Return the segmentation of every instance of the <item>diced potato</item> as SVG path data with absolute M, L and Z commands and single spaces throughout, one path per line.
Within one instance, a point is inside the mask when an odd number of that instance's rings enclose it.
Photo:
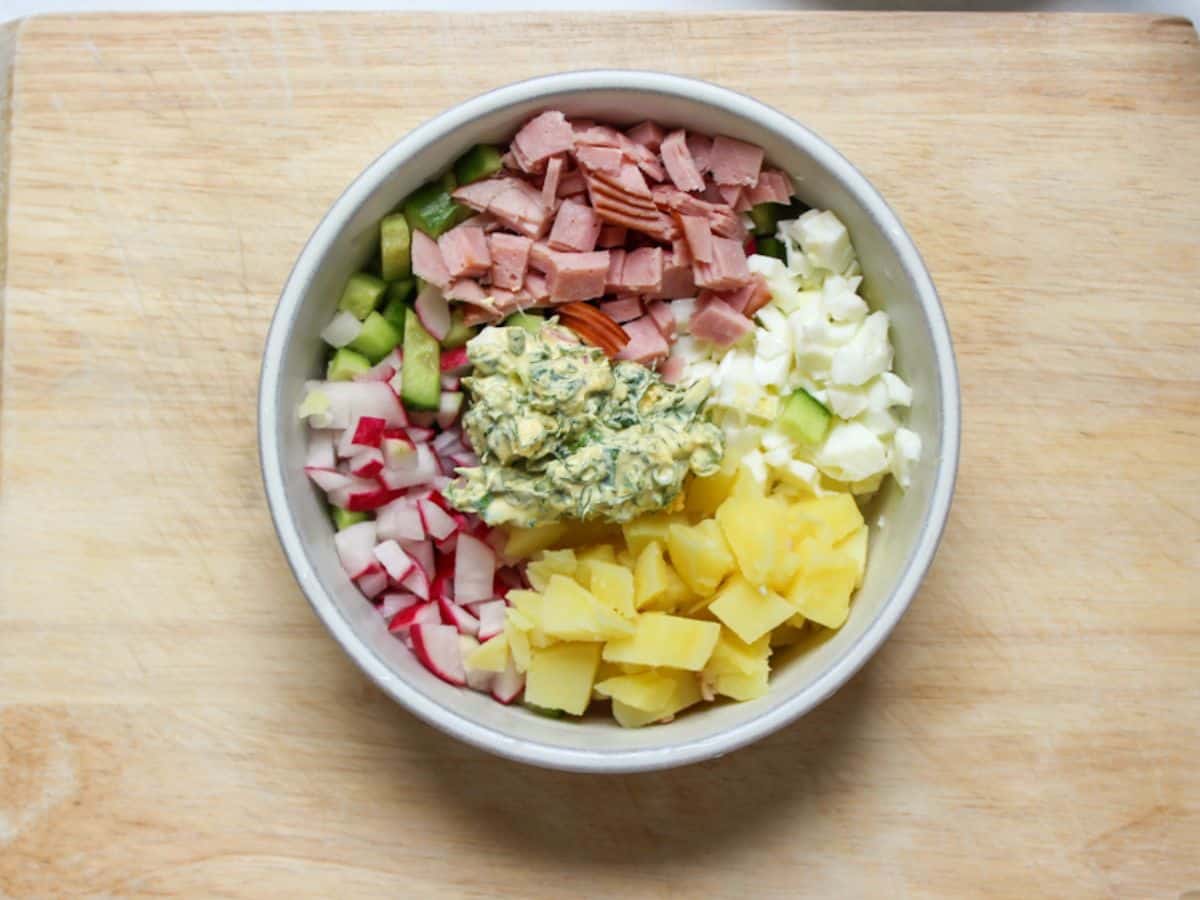
M 711 517 L 730 494 L 739 469 L 737 463 L 727 457 L 720 470 L 714 475 L 701 478 L 695 478 L 686 486 L 685 510 L 693 519 Z
M 720 633 L 720 626 L 714 622 L 703 622 L 656 612 L 640 614 L 635 621 L 636 629 L 632 636 L 610 641 L 604 647 L 603 656 L 604 660 L 651 666 L 684 669 L 695 671 L 702 669 L 712 653 Z
M 465 661 L 467 668 L 491 672 L 502 672 L 506 669 L 509 657 L 508 640 L 506 634 L 502 633 L 481 644 L 467 656 Z
M 671 586 L 671 572 L 664 558 L 662 544 L 657 541 L 650 541 L 639 553 L 634 571 L 635 591 L 635 605 L 639 610 L 648 607 L 664 594 Z
M 750 466 L 742 465 L 737 471 L 730 493 L 730 498 L 739 498 L 745 500 L 763 500 L 766 496 L 766 485 L 757 478 Z
M 786 596 L 789 603 L 806 618 L 830 628 L 839 628 L 844 622 L 848 614 L 850 599 L 857 577 L 857 563 L 848 554 L 838 551 L 812 550 Z
M 770 644 L 771 648 L 789 646 L 798 642 L 806 635 L 803 630 L 804 616 L 798 613 L 789 619 L 786 624 L 775 629 L 770 636 Z
M 515 667 L 520 672 L 526 672 L 529 666 L 531 657 L 531 648 L 528 633 L 520 628 L 514 621 L 513 614 L 515 610 L 509 609 L 504 632 Z
M 735 493 L 717 509 L 716 519 L 742 573 L 751 584 L 762 585 L 767 584 L 774 568 L 778 544 L 779 521 L 774 520 L 778 509 L 761 498 L 757 500 L 739 496 Z
M 674 696 L 675 690 L 675 682 L 673 678 L 655 671 L 650 671 L 635 675 L 623 675 L 596 682 L 596 692 L 642 711 L 651 712 L 666 708 Z
M 601 645 L 596 643 L 560 643 L 549 647 L 532 651 L 525 687 L 525 700 L 533 705 L 550 709 L 558 709 L 573 715 L 580 715 L 585 711 L 590 700 L 595 676 L 600 657 Z
M 855 589 L 861 587 L 865 571 L 869 539 L 869 528 L 865 523 L 862 527 L 835 545 L 834 549 L 845 554 L 854 560 L 857 570 Z
M 686 524 L 686 518 L 683 514 L 655 513 L 657 514 L 644 515 L 624 524 L 622 528 L 627 548 L 635 557 L 640 558 L 643 549 L 652 542 L 665 543 L 667 532 L 671 524 L 680 523 Z
M 515 589 L 508 592 L 507 599 L 511 605 L 508 611 L 509 619 L 515 621 L 522 630 L 528 632 L 540 626 L 543 608 L 543 595 L 536 591 L 520 589 Z
M 704 669 L 706 675 L 712 676 L 731 673 L 752 674 L 769 667 L 769 659 L 771 652 L 771 635 L 764 635 L 753 643 L 747 643 L 743 641 L 727 628 L 723 628 L 711 658 Z
M 572 520 L 568 525 L 568 529 L 565 535 L 557 542 L 557 546 L 576 548 L 607 543 L 619 543 L 623 537 L 619 526 L 605 521 L 585 521 Z
M 541 627 L 548 637 L 566 641 L 601 641 L 633 635 L 634 624 L 598 601 L 593 595 L 572 579 L 555 573 L 550 579 L 543 597 Z
M 569 577 L 574 576 L 577 568 L 577 560 L 574 551 L 570 549 L 544 551 L 539 558 L 529 563 L 526 568 L 526 573 L 532 586 L 537 590 L 544 590 L 551 576 L 555 574 L 561 574 Z
M 773 591 L 753 586 L 741 574 L 734 574 L 707 608 L 745 643 L 753 643 L 792 616 L 797 611 L 794 607 Z
M 558 522 L 527 528 L 513 528 L 509 530 L 503 556 L 512 561 L 525 559 L 540 551 L 553 546 L 567 533 L 568 527 L 565 523 Z
M 574 576 L 579 583 L 586 588 L 591 589 L 592 563 L 597 562 L 616 563 L 616 551 L 612 544 L 598 544 L 576 551 L 577 567 Z
M 614 717 L 622 727 L 632 728 L 639 727 L 667 718 L 700 701 L 701 695 L 697 677 L 690 672 L 668 670 L 660 673 L 673 681 L 673 694 L 668 703 L 659 710 L 648 712 L 614 699 L 612 705 Z
M 595 560 L 588 563 L 591 571 L 590 586 L 591 592 L 599 601 L 625 618 L 631 618 L 636 614 L 635 599 L 635 583 L 634 574 L 629 569 L 614 562 L 606 562 Z
M 717 676 L 713 683 L 714 692 L 739 701 L 746 701 L 756 699 L 765 695 L 768 691 L 769 673 L 764 669 L 752 674 L 728 673 Z
M 835 543 L 850 535 L 865 524 L 860 511 L 852 495 L 845 492 L 820 496 L 794 504 L 792 508 L 795 512 L 820 522 L 826 533 L 828 543 Z
M 713 519 L 707 519 L 693 526 L 674 524 L 668 529 L 667 545 L 672 565 L 683 580 L 697 595 L 704 596 L 711 595 L 729 573 L 733 571 L 736 564 L 718 524 Z

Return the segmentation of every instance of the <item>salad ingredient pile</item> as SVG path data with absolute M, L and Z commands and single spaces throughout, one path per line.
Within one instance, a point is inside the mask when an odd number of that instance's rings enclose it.
M 311 382 L 298 412 L 311 426 L 306 474 L 326 494 L 344 572 L 424 666 L 444 681 L 552 716 L 577 716 L 601 705 L 625 728 L 663 723 L 702 701 L 751 701 L 767 693 L 775 654 L 843 626 L 868 566 L 870 531 L 859 509 L 891 474 L 904 489 L 920 459 L 920 438 L 901 421 L 915 394 L 894 371 L 889 317 L 861 297 L 862 273 L 848 230 L 832 211 L 811 210 L 794 200 L 791 178 L 765 164 L 763 150 L 740 140 L 643 123 L 626 130 L 548 110 L 530 119 L 506 147 L 477 145 L 380 221 L 378 256 L 348 281 L 322 338 L 330 347 L 325 380 Z

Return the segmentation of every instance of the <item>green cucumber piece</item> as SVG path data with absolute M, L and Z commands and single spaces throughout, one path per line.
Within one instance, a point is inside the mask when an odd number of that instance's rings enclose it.
M 411 271 L 411 234 L 408 222 L 402 213 L 395 213 L 383 218 L 380 223 L 380 256 L 381 272 L 383 279 L 389 282 L 410 277 Z
M 330 358 L 327 368 L 327 379 L 331 381 L 350 381 L 357 375 L 364 373 L 371 368 L 371 364 L 365 356 L 355 350 L 343 347 L 335 351 Z
M 332 507 L 331 512 L 336 529 L 340 531 L 353 525 L 371 519 L 372 517 L 371 513 L 363 511 L 350 511 L 337 507 Z
M 773 257 L 786 263 L 786 249 L 783 243 L 775 237 L 760 237 L 756 239 L 756 247 L 755 251 L 757 255 Z
M 372 311 L 364 321 L 362 331 L 349 346 L 352 350 L 356 350 L 368 359 L 372 365 L 383 359 L 400 343 L 401 333 L 382 314 Z
M 565 714 L 563 710 L 539 706 L 524 700 L 523 705 L 532 712 L 540 716 L 557 719 L 562 718 Z
M 414 283 L 410 278 L 389 284 L 386 302 L 382 314 L 401 336 L 404 332 L 405 320 L 408 313 L 408 299 L 413 295 Z
M 438 343 L 423 326 L 417 315 L 408 315 L 405 322 L 402 371 L 402 400 L 407 409 L 433 411 L 438 410 L 441 394 L 440 371 L 440 348 Z
M 454 308 L 451 314 L 451 327 L 445 338 L 441 342 L 441 347 L 448 349 L 454 349 L 464 345 L 480 330 L 475 326 L 469 326 L 465 324 L 463 314 L 460 308 Z
M 403 210 L 409 225 L 434 238 L 439 236 L 455 224 L 464 212 L 463 208 L 453 200 L 447 187 L 438 180 L 426 184 L 414 191 L 405 202 Z
M 522 328 L 531 333 L 538 333 L 545 323 L 545 319 L 538 315 L 527 313 L 514 313 L 504 320 L 503 327 L 517 327 Z
M 827 408 L 803 389 L 798 389 L 785 400 L 776 421 L 783 431 L 797 441 L 810 445 L 815 445 L 823 439 L 830 425 L 832 415 Z
M 386 282 L 372 275 L 361 272 L 353 275 L 348 279 L 339 303 L 339 309 L 348 311 L 363 321 L 377 306 L 387 289 Z
M 755 205 L 748 212 L 754 226 L 753 230 L 754 234 L 759 236 L 774 235 L 778 222 L 785 218 L 788 207 L 782 204 L 768 202 Z
M 499 171 L 502 167 L 500 150 L 495 146 L 484 144 L 477 144 L 461 156 L 454 164 L 454 170 L 458 183 L 463 185 L 483 179 Z

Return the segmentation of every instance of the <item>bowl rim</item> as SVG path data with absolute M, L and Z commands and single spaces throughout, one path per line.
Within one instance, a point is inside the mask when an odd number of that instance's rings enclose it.
M 945 527 L 956 480 L 961 436 L 961 402 L 956 364 L 948 325 L 937 292 L 915 245 L 883 197 L 850 162 L 811 129 L 761 101 L 713 83 L 677 75 L 643 70 L 589 69 L 540 76 L 499 87 L 451 107 L 402 136 L 361 172 L 329 208 L 300 252 L 281 293 L 265 341 L 258 395 L 258 437 L 262 478 L 275 530 L 292 572 L 314 611 L 350 658 L 390 696 L 423 721 L 468 744 L 522 763 L 566 771 L 619 773 L 664 769 L 718 757 L 769 735 L 815 708 L 846 683 L 881 646 L 910 604 L 933 559 Z M 317 271 L 317 266 L 355 212 L 403 164 L 425 146 L 492 112 L 536 99 L 551 103 L 556 96 L 616 90 L 680 97 L 725 110 L 802 148 L 852 193 L 891 242 L 921 306 L 934 346 L 936 376 L 941 388 L 941 448 L 929 501 L 918 537 L 898 579 L 863 633 L 812 683 L 751 720 L 709 736 L 673 744 L 666 729 L 663 746 L 630 750 L 566 748 L 506 735 L 437 703 L 409 685 L 363 642 L 320 583 L 288 504 L 280 446 L 280 422 L 283 361 L 304 295 Z

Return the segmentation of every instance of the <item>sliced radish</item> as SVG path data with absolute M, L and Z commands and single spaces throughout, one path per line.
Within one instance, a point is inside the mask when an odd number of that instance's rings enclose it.
M 398 584 L 427 602 L 431 599 L 430 579 L 420 565 L 415 565 Z
M 334 447 L 334 433 L 326 430 L 314 430 L 309 433 L 305 467 L 333 469 L 336 465 L 336 457 Z
M 389 620 L 389 631 L 400 634 L 407 634 L 413 626 L 424 624 L 440 624 L 440 615 L 436 603 L 428 602 L 418 602 L 403 609 Z
M 445 454 L 458 452 L 466 447 L 462 444 L 461 431 L 456 427 L 452 427 L 442 431 L 433 438 L 431 442 L 432 448 L 440 454 Z
M 388 588 L 388 577 L 385 571 L 380 567 L 364 574 L 354 580 L 359 589 L 368 599 L 372 599 L 383 593 Z
M 453 479 L 447 476 L 439 475 L 430 480 L 430 487 L 439 492 L 444 492 L 451 483 Z
M 382 595 L 378 608 L 380 614 L 388 621 L 400 611 L 421 603 L 420 599 L 411 593 L 401 592 L 390 592 Z
M 443 340 L 450 331 L 451 323 L 451 313 L 449 304 L 440 290 L 434 284 L 426 283 L 422 288 L 414 302 L 413 308 L 422 325 L 430 335 L 439 341 Z
M 454 626 L 458 632 L 474 636 L 478 633 L 480 623 L 471 613 L 447 599 L 443 594 L 442 598 L 436 600 L 443 623 Z
M 480 641 L 485 641 L 503 632 L 506 618 L 507 605 L 502 599 L 480 603 L 474 611 L 479 621 L 478 636 Z
M 480 461 L 476 455 L 470 451 L 464 450 L 461 452 L 451 454 L 448 458 L 455 468 L 474 468 L 480 466 Z
M 467 350 L 464 346 L 443 351 L 440 356 L 439 370 L 444 374 L 462 375 L 471 367 Z
M 459 634 L 460 649 L 464 662 L 468 686 L 475 690 L 486 693 L 490 692 L 492 681 L 495 673 L 480 669 L 473 669 L 466 663 L 472 652 L 478 648 L 480 642 L 469 635 Z
M 426 532 L 436 540 L 442 540 L 448 537 L 457 530 L 457 521 L 431 499 L 417 502 Z
M 437 460 L 432 450 L 426 444 L 419 444 L 415 447 L 416 452 L 384 469 L 379 476 L 381 483 L 390 489 L 395 490 L 428 484 L 439 472 Z
M 350 428 L 361 415 L 383 418 L 388 426 L 407 426 L 407 416 L 403 407 L 394 393 L 386 384 L 375 382 L 354 382 L 336 381 L 315 383 L 313 387 L 326 396 L 329 402 L 329 408 L 323 415 L 310 419 L 310 423 L 326 428 Z
M 359 479 L 355 479 L 356 485 L 330 492 L 329 497 L 331 503 L 349 511 L 371 511 L 380 508 L 398 497 L 399 492 Z
M 454 586 L 455 595 L 459 603 L 468 603 L 493 597 L 492 592 L 495 568 L 495 555 L 492 549 L 476 538 L 468 534 L 460 534 L 456 550 Z
M 443 374 L 441 377 L 441 386 L 443 391 L 459 391 L 461 388 L 461 376 L 454 374 Z
M 418 564 L 429 580 L 436 576 L 436 571 L 433 546 L 430 542 L 423 540 L 410 542 L 401 542 L 401 546 L 410 557 Z
M 382 438 L 380 447 L 384 458 L 385 466 L 393 467 L 401 463 L 415 452 L 415 444 L 406 435 L 397 437 L 390 436 Z
M 495 674 L 492 682 L 491 693 L 493 698 L 504 705 L 511 704 L 520 694 L 524 687 L 525 679 L 523 674 L 517 672 L 510 656 L 505 671 Z
M 321 333 L 321 339 L 334 348 L 342 348 L 354 341 L 362 331 L 362 323 L 354 314 L 347 311 L 342 311 L 335 316 Z
M 393 393 L 398 398 L 402 395 L 402 371 L 398 366 L 390 380 L 387 382 Z
M 334 468 L 305 467 L 305 472 L 311 480 L 327 493 L 350 487 L 356 481 L 353 477 Z
M 447 555 L 455 553 L 457 548 L 458 533 L 454 532 L 446 538 L 435 542 L 435 547 L 440 554 Z
M 400 583 L 417 565 L 400 546 L 396 541 L 388 539 L 377 545 L 373 550 L 374 556 L 383 566 L 392 582 Z
M 369 447 L 362 450 L 350 459 L 349 468 L 354 475 L 363 478 L 373 478 L 381 472 L 384 466 L 383 455 L 379 449 Z
M 419 624 L 410 628 L 414 652 L 420 662 L 435 675 L 453 685 L 461 686 L 466 684 L 466 676 L 457 629 L 449 625 Z
M 376 516 L 377 533 L 379 538 L 401 541 L 422 541 L 425 537 L 424 527 L 417 505 L 410 498 L 404 497 L 393 501 L 379 510 Z
M 457 421 L 463 405 L 463 394 L 456 392 L 445 392 L 440 395 L 439 409 L 436 415 L 436 422 L 440 428 L 449 428 Z
M 352 443 L 360 446 L 378 448 L 387 426 L 385 419 L 372 416 L 360 416 L 356 422 L 353 430 Z
M 389 355 L 364 373 L 354 376 L 354 381 L 390 382 L 400 368 L 402 361 L 402 352 L 398 349 L 394 349 Z
M 355 578 L 371 569 L 373 565 L 378 565 L 373 553 L 376 542 L 376 530 L 374 521 L 364 521 L 350 526 L 335 533 L 334 540 L 339 559 L 348 577 Z

